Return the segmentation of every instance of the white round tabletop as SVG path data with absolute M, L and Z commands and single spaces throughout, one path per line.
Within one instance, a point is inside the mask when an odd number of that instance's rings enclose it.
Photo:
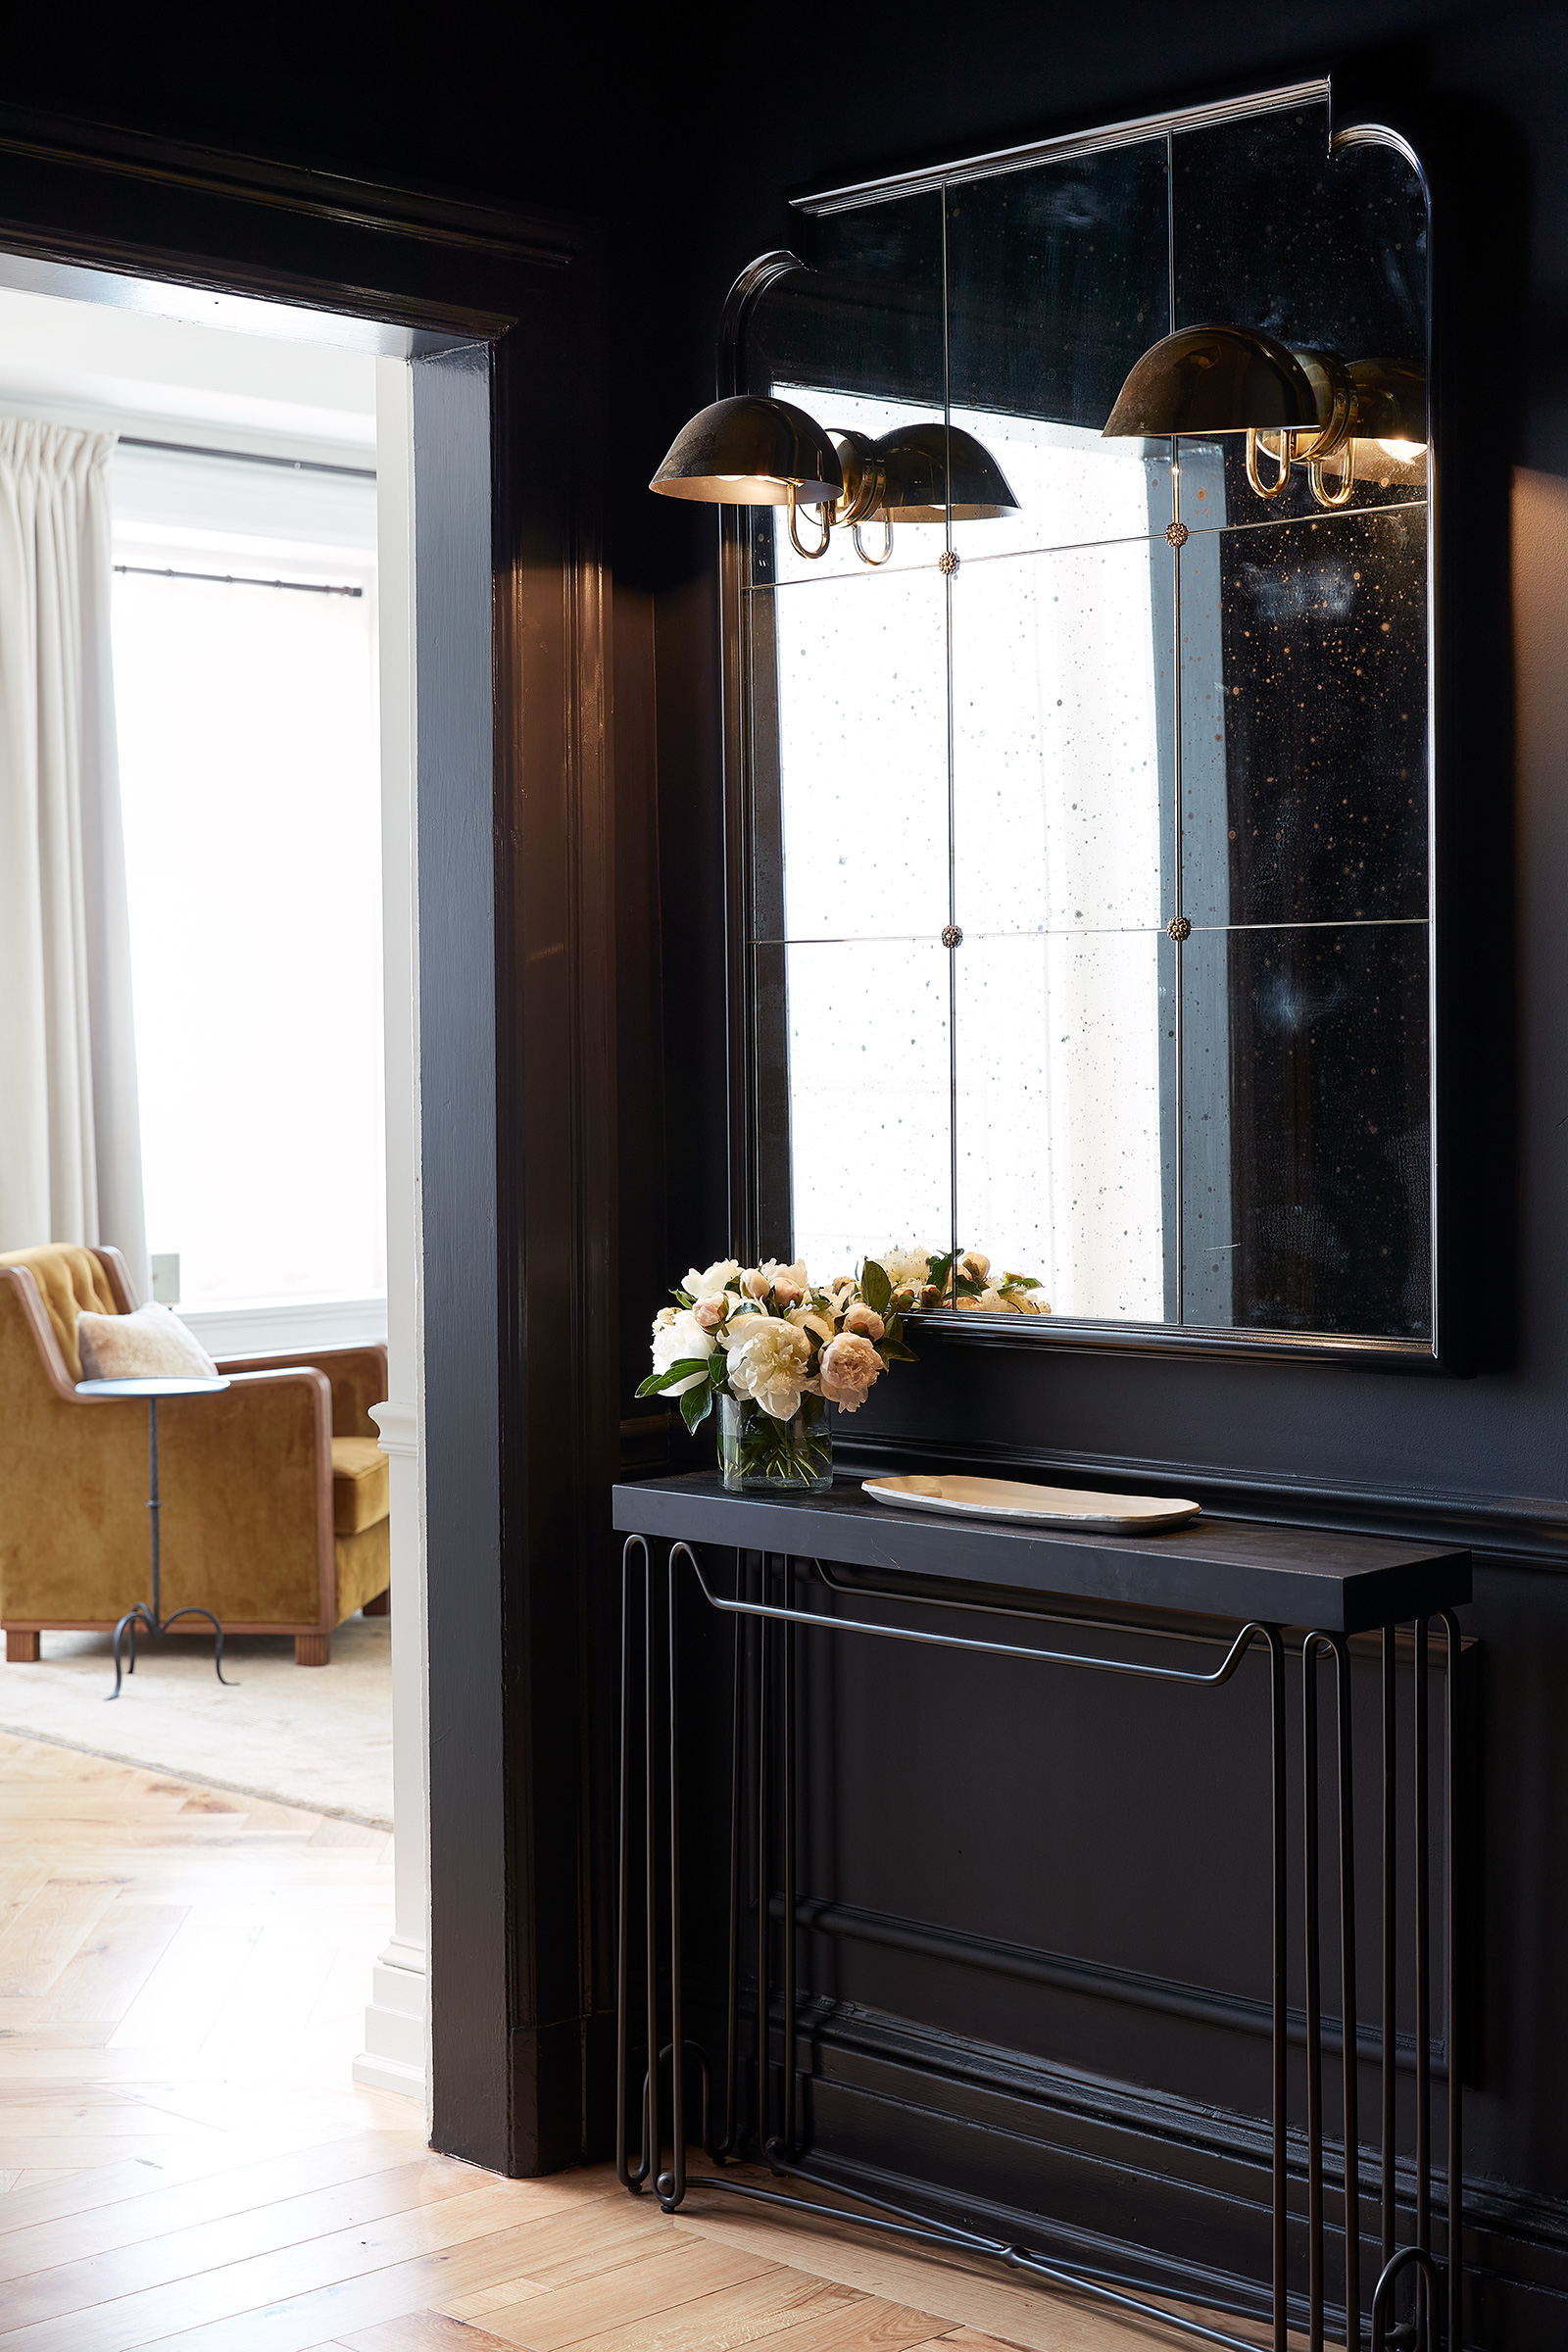
M 227 1377 L 168 1376 L 112 1380 L 89 1380 L 75 1383 L 76 1391 L 80 1395 L 126 1397 L 154 1397 L 216 1393 L 231 1385 Z

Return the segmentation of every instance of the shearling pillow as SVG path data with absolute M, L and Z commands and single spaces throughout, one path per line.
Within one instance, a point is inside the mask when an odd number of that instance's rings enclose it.
M 77 1318 L 76 1335 L 84 1378 L 109 1380 L 217 1377 L 217 1366 L 193 1333 L 165 1305 L 150 1303 L 131 1313 L 109 1315 L 84 1310 Z

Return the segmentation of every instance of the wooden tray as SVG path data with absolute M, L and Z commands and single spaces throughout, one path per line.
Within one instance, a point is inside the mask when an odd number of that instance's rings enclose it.
M 1185 1525 L 1199 1517 L 1200 1505 L 1183 1498 L 1113 1494 L 975 1476 L 911 1474 L 861 1481 L 864 1492 L 876 1501 L 906 1508 L 1129 1533 L 1148 1533 Z

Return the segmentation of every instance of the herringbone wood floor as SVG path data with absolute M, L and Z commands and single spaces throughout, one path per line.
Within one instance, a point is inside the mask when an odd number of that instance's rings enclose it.
M 1065 2300 L 1025 2292 L 994 2275 L 872 2244 L 850 2228 L 781 2224 L 700 2191 L 677 2218 L 626 2197 L 607 2168 L 511 2183 L 429 2152 L 412 2102 L 351 2085 L 371 1963 L 390 1927 L 389 1840 L 380 1834 L 1 1735 L 0 1741 L 0 2352 L 305 2352 L 329 2345 L 364 2352 L 715 2352 L 756 2344 L 776 2352 L 1124 2352 L 1156 2339 Z

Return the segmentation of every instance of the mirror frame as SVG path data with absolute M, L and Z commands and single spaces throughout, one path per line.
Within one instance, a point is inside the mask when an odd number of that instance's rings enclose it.
M 1427 172 L 1409 139 L 1380 122 L 1335 123 L 1332 81 L 1326 76 L 1212 103 L 1174 110 L 796 196 L 792 206 L 808 218 L 856 210 L 898 196 L 940 190 L 950 179 L 975 180 L 1250 116 L 1322 102 L 1328 109 L 1331 150 L 1364 143 L 1391 147 L 1414 170 L 1427 204 L 1428 552 L 1427 645 L 1430 1195 L 1432 1329 L 1430 1339 L 1173 1325 L 935 1310 L 917 1318 L 922 1339 L 1004 1348 L 1058 1348 L 1115 1354 L 1270 1357 L 1463 1375 L 1471 1369 L 1459 1288 L 1455 1187 L 1456 1044 L 1448 1011 L 1453 1003 L 1452 763 L 1439 716 L 1443 702 L 1440 618 L 1454 600 L 1441 597 L 1442 384 L 1434 326 L 1433 206 Z M 756 750 L 752 712 L 752 638 L 745 583 L 745 509 L 720 507 L 719 570 L 723 744 L 730 1245 L 746 1263 L 760 1251 L 758 1009 L 749 945 L 753 931 Z M 774 249 L 749 264 L 729 289 L 719 328 L 717 387 L 721 399 L 746 390 L 747 327 L 758 299 L 781 277 L 809 267 L 788 249 Z

